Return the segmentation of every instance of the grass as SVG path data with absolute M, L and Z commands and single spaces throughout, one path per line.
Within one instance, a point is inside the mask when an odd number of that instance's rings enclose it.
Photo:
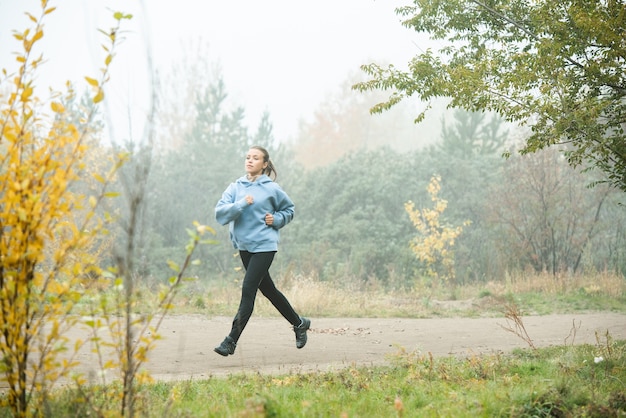
M 298 310 L 314 317 L 401 317 L 408 318 L 501 316 L 506 305 L 513 303 L 523 308 L 525 315 L 539 315 L 596 311 L 605 311 L 626 313 L 626 279 L 620 276 L 608 274 L 569 277 L 538 274 L 505 277 L 501 280 L 463 286 L 435 286 L 419 283 L 403 288 L 391 288 L 373 280 L 366 283 L 348 279 L 332 283 L 299 276 L 288 276 L 280 279 L 276 284 Z M 236 311 L 239 301 L 241 284 L 237 280 L 227 281 L 198 281 L 186 289 L 178 298 L 173 313 L 198 313 L 217 316 L 231 316 Z M 272 305 L 262 297 L 258 297 L 254 315 L 270 317 L 278 315 Z
M 552 417 L 586 416 L 591 417 L 626 416 L 626 346 L 624 341 L 599 341 L 597 345 L 562 346 L 533 350 L 517 350 L 507 355 L 499 354 L 461 358 L 454 357 L 434 358 L 427 353 L 399 351 L 390 358 L 391 365 L 386 367 L 349 368 L 336 372 L 320 372 L 273 376 L 254 373 L 235 374 L 228 377 L 194 381 L 160 382 L 145 386 L 138 406 L 143 416 L 192 417 Z M 89 411 L 79 395 L 70 389 L 58 394 L 51 404 L 50 416 L 87 416 Z

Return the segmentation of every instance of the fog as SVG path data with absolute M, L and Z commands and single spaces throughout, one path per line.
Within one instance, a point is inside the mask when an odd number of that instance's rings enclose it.
M 104 39 L 97 29 L 106 30 L 114 25 L 112 13 L 118 11 L 133 14 L 133 19 L 124 22 L 124 40 L 117 51 L 107 92 L 118 134 L 139 137 L 143 129 L 142 122 L 147 112 L 150 82 L 146 51 L 151 51 L 155 71 L 165 76 L 194 42 L 208 45 L 209 60 L 219 66 L 232 101 L 244 107 L 250 125 L 255 126 L 264 110 L 270 113 L 275 135 L 279 140 L 293 138 L 296 134 L 300 120 L 308 120 L 320 102 L 337 90 L 350 74 L 358 73 L 360 65 L 372 62 L 392 62 L 401 67 L 414 55 L 427 47 L 427 42 L 402 26 L 394 8 L 409 3 L 402 0 L 324 0 L 313 3 L 282 0 L 263 2 L 247 0 L 229 2 L 180 0 L 175 2 L 163 0 L 138 1 L 118 0 L 65 0 L 49 2 L 57 10 L 45 18 L 44 37 L 36 52 L 43 53 L 47 61 L 38 79 L 38 87 L 61 89 L 66 79 L 84 85 L 84 76 L 98 77 L 105 53 L 100 47 Z M 26 28 L 31 25 L 24 11 L 39 17 L 39 0 L 12 1 L 2 0 L 0 4 L 0 44 L 5 52 L 0 55 L 0 68 L 16 68 L 9 51 L 18 50 L 18 45 L 11 35 L 13 30 Z M 128 114 L 132 115 L 133 127 L 128 129 Z M 432 120 L 438 120 L 438 115 L 431 115 Z

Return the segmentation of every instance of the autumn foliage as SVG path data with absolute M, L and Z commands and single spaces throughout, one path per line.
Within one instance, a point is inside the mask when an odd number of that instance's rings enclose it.
M 35 27 L 14 34 L 22 49 L 15 57 L 19 68 L 14 74 L 4 70 L 0 82 L 0 354 L 0 378 L 8 387 L 7 396 L 2 398 L 16 416 L 40 414 L 50 388 L 62 377 L 68 374 L 74 364 L 72 355 L 60 355 L 69 351 L 75 353 L 82 344 L 79 340 L 70 348 L 63 333 L 76 322 L 70 314 L 80 298 L 80 279 L 97 268 L 94 253 L 95 237 L 105 228 L 104 222 L 95 216 L 98 205 L 106 194 L 105 187 L 111 176 L 97 175 L 96 179 L 102 184 L 100 195 L 89 197 L 72 191 L 72 185 L 79 180 L 87 150 L 90 121 L 95 109 L 80 124 L 72 122 L 64 104 L 72 100 L 75 93 L 71 87 L 66 93 L 55 93 L 46 102 L 35 95 L 35 74 L 43 62 L 43 57 L 34 55 L 35 46 L 44 34 L 43 19 L 55 9 L 42 0 L 40 17 L 27 13 Z M 108 76 L 109 55 L 100 80 L 87 80 L 94 87 L 93 104 L 102 100 L 102 87 Z
M 419 234 L 411 240 L 410 246 L 417 259 L 423 264 L 426 274 L 437 282 L 454 282 L 455 277 L 454 260 L 454 246 L 456 238 L 464 231 L 462 226 L 450 226 L 443 224 L 441 217 L 447 206 L 447 201 L 439 197 L 441 178 L 433 175 L 427 189 L 433 203 L 433 208 L 416 209 L 412 201 L 405 202 L 405 209 Z
M 135 315 L 139 297 L 132 268 L 136 225 L 143 195 L 131 195 L 130 220 L 119 233 L 126 244 L 121 252 L 114 249 L 117 236 L 106 228 L 119 219 L 102 208 L 104 200 L 118 194 L 107 190 L 116 180 L 116 173 L 133 158 L 127 151 L 109 152 L 97 146 L 97 125 L 98 104 L 103 101 L 115 47 L 119 41 L 121 22 L 133 16 L 117 12 L 113 14 L 117 26 L 102 33 L 106 38 L 104 63 L 99 77 L 84 77 L 90 92 L 88 103 L 76 110 L 76 94 L 70 83 L 65 93 L 54 92 L 49 100 L 43 101 L 36 95 L 35 74 L 43 62 L 42 57 L 33 58 L 34 47 L 43 36 L 43 19 L 55 10 L 42 0 L 40 17 L 25 13 L 35 27 L 13 34 L 23 50 L 17 54 L 18 69 L 14 74 L 4 70 L 0 85 L 0 380 L 8 388 L 0 399 L 0 411 L 10 410 L 14 416 L 45 416 L 54 385 L 63 379 L 74 384 L 77 402 L 84 406 L 84 414 L 99 416 L 133 416 L 137 413 L 136 402 L 139 397 L 138 383 L 150 378 L 141 368 L 159 337 L 158 329 L 185 277 L 186 268 L 198 262 L 190 258 L 198 244 L 213 242 L 200 239 L 205 232 L 214 233 L 212 229 L 197 223 L 190 229 L 183 264 L 167 261 L 174 273 L 160 289 L 154 311 Z M 98 360 L 93 366 L 104 376 L 106 371 L 112 371 L 113 379 L 123 382 L 120 386 L 104 378 L 95 383 L 77 370 L 77 354 L 82 347 L 91 350 Z M 69 329 L 77 325 L 92 331 L 87 341 L 71 340 L 66 336 Z M 103 267 L 102 255 L 114 256 L 115 264 Z M 109 167 L 102 167 L 107 155 L 111 155 Z

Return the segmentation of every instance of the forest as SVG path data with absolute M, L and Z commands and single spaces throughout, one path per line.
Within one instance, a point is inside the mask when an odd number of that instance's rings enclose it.
M 192 90 L 198 93 L 178 115 L 169 115 L 169 120 L 185 120 L 171 132 L 166 130 L 152 151 L 142 235 L 141 256 L 137 274 L 149 283 L 166 278 L 165 260 L 186 242 L 185 230 L 194 220 L 215 228 L 217 244 L 200 248 L 202 265 L 193 267 L 193 274 L 202 280 L 234 279 L 238 263 L 228 237 L 228 229 L 215 222 L 213 209 L 227 185 L 243 174 L 243 158 L 248 146 L 259 144 L 268 148 L 279 172 L 277 180 L 297 204 L 295 220 L 281 232 L 281 247 L 273 268 L 276 273 L 288 272 L 336 283 L 356 280 L 364 284 L 373 279 L 392 288 L 410 288 L 416 281 L 433 279 L 408 244 L 419 234 L 404 207 L 410 200 L 420 209 L 434 205 L 427 189 L 432 176 L 440 176 L 440 198 L 448 203 L 440 218 L 440 227 L 465 225 L 453 245 L 454 281 L 458 284 L 503 280 L 508 274 L 527 271 L 563 275 L 605 271 L 622 274 L 626 271 L 626 229 L 622 192 L 597 181 L 597 173 L 572 168 L 558 149 L 547 149 L 533 154 L 504 156 L 506 151 L 515 151 L 525 132 L 492 114 L 455 110 L 442 117 L 439 138 L 419 138 L 419 126 L 408 134 L 396 128 L 395 116 L 386 118 L 367 113 L 371 97 L 353 98 L 354 91 L 333 97 L 315 119 L 303 125 L 296 141 L 283 143 L 272 135 L 270 114 L 254 129 L 243 124 L 244 107 L 229 105 L 227 86 L 218 78 Z

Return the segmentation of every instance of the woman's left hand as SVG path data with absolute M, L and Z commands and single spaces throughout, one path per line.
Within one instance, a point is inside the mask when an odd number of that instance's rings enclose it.
M 274 220 L 274 216 L 272 214 L 268 213 L 265 216 L 265 222 L 267 226 L 269 226 L 273 225 Z

